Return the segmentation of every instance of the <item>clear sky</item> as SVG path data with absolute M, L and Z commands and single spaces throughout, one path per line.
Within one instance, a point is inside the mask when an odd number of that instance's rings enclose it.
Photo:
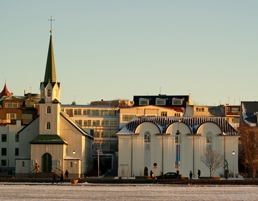
M 49 39 L 50 22 L 48 20 L 52 16 L 54 20 L 53 25 L 53 38 L 57 78 L 61 85 L 61 104 L 69 104 L 75 100 L 77 104 L 85 104 L 98 100 L 127 99 L 132 100 L 134 95 L 156 95 L 160 94 L 175 95 L 190 95 L 195 103 L 201 105 L 238 104 L 242 101 L 253 101 L 258 100 L 258 92 L 256 88 L 258 84 L 258 0 L 252 0 L 126 0 L 23 0 L 0 0 L 0 91 L 6 82 L 9 90 L 15 95 L 23 95 L 24 91 L 35 93 L 39 93 L 40 83 L 44 78 Z

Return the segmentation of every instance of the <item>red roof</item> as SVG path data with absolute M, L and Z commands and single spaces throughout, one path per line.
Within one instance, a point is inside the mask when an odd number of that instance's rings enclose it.
M 8 96 L 9 97 L 13 95 L 9 92 L 9 91 L 6 85 L 7 84 L 5 84 L 3 89 L 1 93 L 0 94 L 0 98 L 2 98 L 4 96 Z

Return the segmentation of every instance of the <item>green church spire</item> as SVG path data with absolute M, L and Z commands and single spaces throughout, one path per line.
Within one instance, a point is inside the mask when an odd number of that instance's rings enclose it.
M 46 84 L 50 81 L 51 83 L 55 83 L 56 81 L 56 73 L 54 57 L 54 53 L 52 39 L 52 32 L 50 36 L 50 37 L 48 53 L 46 65 L 45 75 L 44 82 Z

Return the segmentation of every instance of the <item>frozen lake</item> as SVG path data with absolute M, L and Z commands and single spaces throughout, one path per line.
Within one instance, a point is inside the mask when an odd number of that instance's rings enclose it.
M 79 184 L 74 185 L 66 184 L 28 184 L 22 184 L 0 183 L 0 200 L 43 200 L 91 200 L 98 201 L 109 200 L 116 201 L 133 200 L 137 201 L 142 200 L 169 201 L 173 200 L 188 201 L 202 201 L 207 200 L 218 201 L 258 201 L 258 187 L 254 186 L 185 186 L 163 185 L 156 184 L 150 185 L 145 184 L 141 185 L 107 185 Z

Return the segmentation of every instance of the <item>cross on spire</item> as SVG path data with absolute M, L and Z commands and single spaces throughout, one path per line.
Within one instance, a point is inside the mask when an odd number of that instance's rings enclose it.
M 55 21 L 55 19 L 52 19 L 52 15 L 50 19 L 47 20 L 50 21 L 50 32 L 52 35 L 52 21 Z

